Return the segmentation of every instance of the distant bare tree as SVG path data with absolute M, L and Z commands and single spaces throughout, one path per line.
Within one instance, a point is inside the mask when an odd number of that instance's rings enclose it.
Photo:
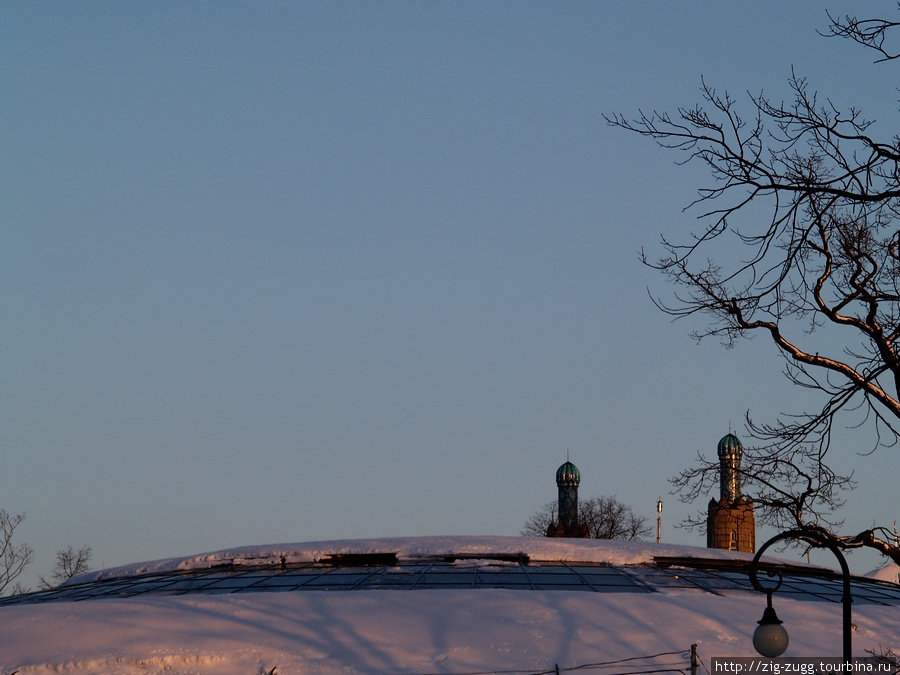
M 4 510 L 0 509 L 0 595 L 2 595 L 14 580 L 23 572 L 25 568 L 33 559 L 34 554 L 32 548 L 26 544 L 14 545 L 13 540 L 14 533 L 25 517 L 25 513 L 11 516 Z M 25 592 L 18 583 L 11 590 L 15 592 Z
M 646 525 L 646 518 L 634 514 L 631 507 L 617 501 L 615 497 L 602 496 L 580 501 L 578 505 L 578 522 L 586 526 L 591 538 L 602 539 L 636 540 L 649 534 L 651 529 Z M 557 504 L 552 502 L 545 505 L 528 519 L 521 530 L 522 535 L 528 537 L 547 537 L 548 526 L 555 521 L 557 513 Z
M 545 504 L 526 521 L 522 528 L 520 535 L 528 537 L 543 537 L 547 536 L 548 526 L 556 520 L 557 506 L 556 502 L 550 502 Z
M 51 574 L 51 581 L 47 581 L 44 577 L 40 577 L 40 588 L 44 590 L 52 588 L 79 574 L 89 571 L 89 563 L 92 556 L 92 547 L 84 546 L 76 550 L 69 546 L 56 552 L 57 562 Z

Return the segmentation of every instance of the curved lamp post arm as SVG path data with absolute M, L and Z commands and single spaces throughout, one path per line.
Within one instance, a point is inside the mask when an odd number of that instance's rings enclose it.
M 778 583 L 772 588 L 768 588 L 759 583 L 757 576 L 757 570 L 760 558 L 767 548 L 779 541 L 787 539 L 814 541 L 822 547 L 829 548 L 838 560 L 843 574 L 843 596 L 841 601 L 843 605 L 843 659 L 845 663 L 849 662 L 852 656 L 851 617 L 851 607 L 852 601 L 849 568 L 844 556 L 836 545 L 829 540 L 817 534 L 801 530 L 790 530 L 776 535 L 761 546 L 756 553 L 748 568 L 748 575 L 752 584 L 755 589 L 768 595 L 771 607 L 771 594 L 781 586 L 783 576 L 776 570 L 767 571 L 768 576 L 773 577 L 778 576 Z

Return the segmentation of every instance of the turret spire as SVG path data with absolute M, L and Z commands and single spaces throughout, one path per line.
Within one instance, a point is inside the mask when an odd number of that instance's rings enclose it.
M 753 504 L 741 494 L 741 461 L 743 450 L 740 440 L 730 432 L 718 442 L 717 451 L 720 464 L 720 500 L 711 499 L 708 506 L 707 539 L 707 547 L 744 551 L 752 553 L 755 549 L 755 521 L 753 513 Z
M 740 440 L 730 432 L 718 442 L 717 452 L 720 462 L 720 503 L 730 503 L 735 501 L 741 496 L 741 461 L 743 450 Z
M 556 481 L 558 489 L 558 505 L 557 522 L 549 524 L 547 536 L 570 537 L 588 537 L 587 529 L 578 522 L 578 488 L 581 476 L 577 467 L 568 460 L 568 449 L 567 451 L 567 461 L 556 471 Z

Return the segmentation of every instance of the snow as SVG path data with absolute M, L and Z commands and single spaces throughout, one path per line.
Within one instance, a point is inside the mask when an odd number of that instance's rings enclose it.
M 524 554 L 534 561 L 557 561 L 600 562 L 618 565 L 649 563 L 656 557 L 682 557 L 724 560 L 731 559 L 753 560 L 752 554 L 689 546 L 625 541 L 481 536 L 457 537 L 411 537 L 343 540 L 261 546 L 240 547 L 192 556 L 139 563 L 85 574 L 69 581 L 75 583 L 148 573 L 205 568 L 231 564 L 257 565 L 276 564 L 284 558 L 287 563 L 314 562 L 336 555 L 396 553 L 398 560 L 405 560 L 461 554 L 468 556 L 513 555 Z M 779 560 L 765 556 L 766 560 Z
M 658 593 L 486 590 L 397 590 L 285 592 L 230 595 L 139 596 L 134 598 L 0 606 L 0 673 L 145 674 L 150 673 L 220 675 L 242 674 L 475 673 L 501 670 L 535 672 L 667 652 L 684 652 L 694 643 L 707 666 L 711 656 L 754 656 L 750 638 L 766 602 L 761 593 L 735 592 L 721 595 L 682 589 L 663 589 Z M 94 578 L 125 575 L 140 570 L 188 569 L 244 559 L 258 561 L 291 555 L 293 559 L 314 560 L 331 554 L 396 551 L 401 559 L 428 555 L 526 553 L 533 559 L 599 561 L 630 564 L 649 561 L 654 556 L 734 558 L 743 554 L 678 546 L 637 543 L 478 537 L 362 540 L 244 548 L 125 567 L 93 574 Z M 836 603 L 776 597 L 775 607 L 791 636 L 788 656 L 838 656 L 842 606 Z M 881 647 L 900 648 L 900 607 L 854 604 L 854 654 Z
M 900 579 L 900 566 L 893 562 L 890 562 L 885 565 L 870 572 L 865 575 L 868 578 L 882 581 L 886 581 L 897 584 Z

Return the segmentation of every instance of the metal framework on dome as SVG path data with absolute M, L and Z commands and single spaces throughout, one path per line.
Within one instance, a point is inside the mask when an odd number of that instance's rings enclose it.
M 192 594 L 235 594 L 269 592 L 420 590 L 452 589 L 469 590 L 565 591 L 607 593 L 664 593 L 670 590 L 689 590 L 720 595 L 754 591 L 747 575 L 747 561 L 713 560 L 708 561 L 688 558 L 659 558 L 654 564 L 612 565 L 599 563 L 530 561 L 524 556 L 471 557 L 462 554 L 427 559 L 355 560 L 331 558 L 312 563 L 253 565 L 227 565 L 203 569 L 170 571 L 64 585 L 51 590 L 0 598 L 0 605 L 85 601 L 142 596 L 170 596 Z M 840 603 L 843 592 L 841 578 L 828 571 L 786 565 L 764 566 L 760 568 L 776 567 L 784 578 L 778 594 L 806 600 Z M 854 603 L 900 607 L 900 585 L 856 577 L 852 581 Z

